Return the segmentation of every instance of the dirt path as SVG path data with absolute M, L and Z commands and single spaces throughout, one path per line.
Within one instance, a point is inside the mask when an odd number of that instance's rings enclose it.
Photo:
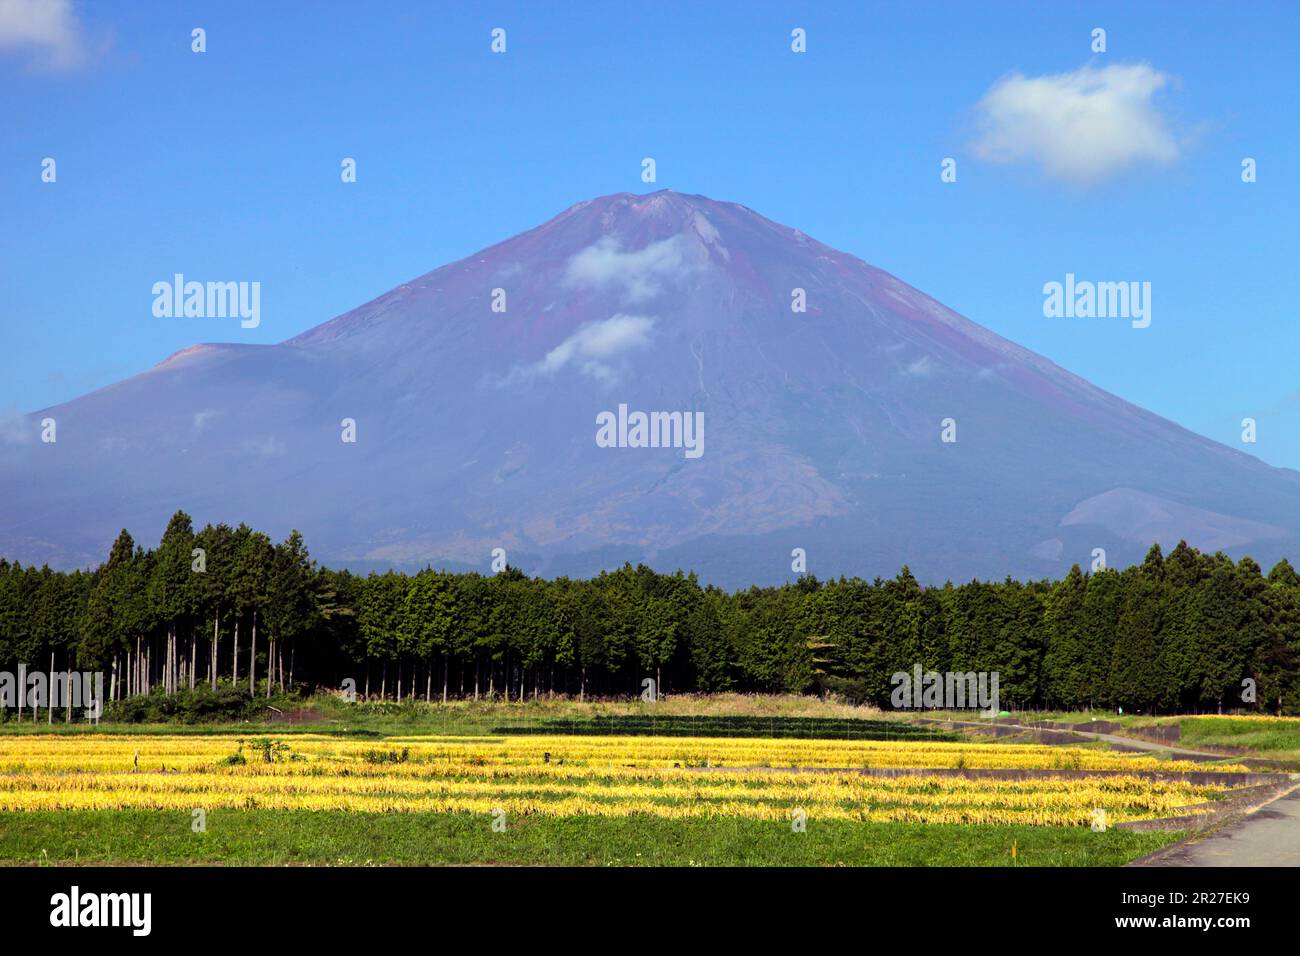
M 1182 841 L 1131 864 L 1137 866 L 1193 867 L 1300 866 L 1300 784 L 1287 794 L 1201 836 Z M 1104 733 L 1053 729 L 1052 733 L 1070 734 L 1082 740 L 1103 741 L 1113 746 L 1203 761 L 1230 759 L 1221 755 L 1177 747 L 1157 742 Z M 1032 734 L 1040 729 L 1016 724 L 1001 724 Z M 974 722 L 952 721 L 955 726 L 981 727 L 988 725 Z
M 1167 753 L 1176 756 L 1191 758 L 1209 758 L 1215 760 L 1232 760 L 1225 755 L 1177 747 L 1147 740 L 1104 733 L 1070 731 L 1078 736 L 1106 742 L 1116 746 L 1121 746 L 1127 749 Z
M 1083 741 L 1101 741 L 1124 749 L 1164 753 L 1189 759 L 1231 760 L 1225 755 L 1177 747 L 1157 742 L 1112 734 L 1056 728 L 1046 731 L 1041 728 L 1001 722 L 998 726 L 1011 728 L 1028 733 L 1039 733 L 1068 734 L 1076 737 Z M 988 722 L 958 721 L 948 721 L 956 726 L 981 728 L 989 726 Z
M 1141 866 L 1194 867 L 1300 866 L 1300 790 L 1293 790 L 1288 794 L 1203 837 L 1176 844 L 1135 863 Z

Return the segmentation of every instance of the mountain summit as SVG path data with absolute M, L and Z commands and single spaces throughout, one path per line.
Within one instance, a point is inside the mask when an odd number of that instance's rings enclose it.
M 733 586 L 790 578 L 793 549 L 804 549 L 810 573 L 892 575 L 906 562 L 923 581 L 1006 575 L 1055 576 L 1104 547 L 1112 567 L 1138 559 L 1154 539 L 1272 559 L 1295 551 L 1300 535 L 1300 473 L 1271 467 L 1136 407 L 956 314 L 887 273 L 739 205 L 661 190 L 648 195 L 617 194 L 577 204 L 539 227 L 425 275 L 276 346 L 205 344 L 182 351 L 142 374 L 28 418 L 9 440 L 0 473 L 0 555 L 64 566 L 101 561 L 119 527 L 148 539 L 181 507 L 201 522 L 243 522 L 281 534 L 298 527 L 320 560 L 363 567 L 388 563 L 486 569 L 495 547 L 529 572 L 586 574 L 627 561 L 697 570 L 705 580 Z M 42 443 L 40 422 L 57 422 L 57 443 Z

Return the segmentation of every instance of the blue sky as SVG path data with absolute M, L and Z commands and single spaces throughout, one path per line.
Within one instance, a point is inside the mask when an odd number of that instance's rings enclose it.
M 1184 3 L 741 3 L 693 4 L 177 3 L 34 0 L 0 11 L 0 202 L 6 227 L 0 231 L 0 415 L 33 411 L 138 372 L 195 341 L 279 342 L 431 269 L 538 224 L 581 198 L 664 187 L 739 202 L 887 270 L 972 319 L 1133 402 L 1272 463 L 1300 469 L 1300 311 L 1297 301 L 1300 4 Z M 155 319 L 150 287 L 174 274 L 262 283 L 261 326 L 245 330 L 229 319 Z M 1044 318 L 1042 285 L 1070 272 L 1082 279 L 1152 283 L 1152 326 L 1135 331 L 1126 320 Z M 1106 78 L 1071 140 L 1061 140 L 1062 99 L 1087 76 Z M 1258 419 L 1258 445 L 1240 444 L 1240 420 Z M 357 159 L 358 183 L 340 183 L 342 158 Z M 656 158 L 658 183 L 640 182 L 644 156 Z M 1258 182 L 1241 182 L 1242 157 L 1258 161 Z M 939 181 L 944 157 L 957 159 L 957 183 Z M 791 53 L 791 29 L 807 30 L 807 53 Z M 192 28 L 207 30 L 207 53 L 191 53 Z M 490 52 L 492 28 L 506 29 L 507 53 Z M 41 183 L 42 158 L 57 160 L 57 182 Z M 1093 28 L 1106 29 L 1107 52 L 1090 50 Z

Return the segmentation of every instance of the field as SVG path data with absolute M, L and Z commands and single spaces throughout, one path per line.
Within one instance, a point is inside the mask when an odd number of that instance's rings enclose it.
M 316 724 L 220 728 L 220 732 L 121 732 L 41 733 L 39 724 L 24 733 L 0 735 L 0 860 L 15 863 L 95 862 L 639 864 L 1116 865 L 1178 838 L 1177 831 L 1135 832 L 1124 824 L 1200 814 L 1234 792 L 1243 767 L 1221 763 L 1209 774 L 1191 763 L 1089 747 L 986 743 L 952 739 L 893 721 L 860 718 L 845 730 L 828 714 L 766 714 L 783 733 L 769 738 L 751 712 L 725 736 L 683 736 L 688 715 L 659 724 L 667 733 L 654 735 L 635 712 L 606 714 L 604 727 L 629 733 L 599 733 L 599 723 L 567 713 L 564 720 L 598 725 L 575 733 L 553 734 L 558 715 L 538 715 L 509 734 L 387 734 Z
M 1273 718 L 1257 719 L 1222 716 L 1185 717 L 1180 721 L 1182 745 L 1193 747 L 1246 749 L 1271 759 L 1290 764 L 1300 770 L 1300 718 Z

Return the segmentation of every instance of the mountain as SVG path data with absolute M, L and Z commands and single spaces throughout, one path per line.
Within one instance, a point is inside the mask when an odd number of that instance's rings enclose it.
M 735 204 L 661 190 L 645 196 L 619 194 L 577 204 L 539 227 L 438 269 L 279 345 L 202 344 L 181 351 L 141 375 L 27 417 L 8 437 L 0 473 L 0 554 L 60 566 L 99 562 L 120 527 L 153 541 L 178 507 L 202 522 L 245 522 L 279 536 L 298 527 L 317 558 L 332 565 L 487 567 L 494 547 L 528 572 L 586 574 L 627 561 L 695 570 L 707 581 L 736 587 L 791 578 L 792 549 L 804 548 L 813 574 L 893 575 L 906 562 L 921 579 L 1057 575 L 1104 547 L 1111 567 L 1138 560 L 1153 540 L 1251 554 L 1266 564 L 1295 550 L 1300 536 L 1300 472 L 1274 468 L 1146 412 L 967 320 L 885 272 Z M 602 447 L 619 441 L 619 426 L 599 427 L 635 412 L 679 412 L 683 428 L 702 415 L 702 446 Z M 57 442 L 40 442 L 40 421 L 57 421 Z M 941 441 L 944 419 L 954 419 L 956 442 Z M 343 442 L 344 418 L 354 420 L 356 442 Z M 807 311 L 791 310 L 800 289 Z

